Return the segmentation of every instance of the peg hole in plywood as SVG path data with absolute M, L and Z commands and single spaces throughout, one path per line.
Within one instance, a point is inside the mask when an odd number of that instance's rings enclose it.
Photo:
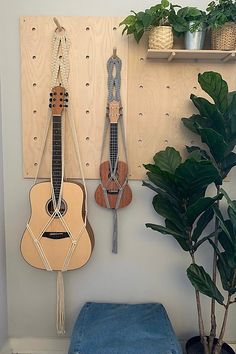
M 86 166 L 87 167 L 91 166 L 90 165 L 87 161 Z
M 141 111 L 139 114 L 139 117 L 143 117 L 143 113 Z
M 143 142 L 142 139 L 138 139 L 138 143 L 141 144 Z
M 38 164 L 36 161 L 34 164 L 35 167 L 39 165 Z
M 165 87 L 168 89 L 172 88 L 168 85 Z
M 140 61 L 144 61 L 144 58 L 142 57 L 140 57 Z
M 31 85 L 34 87 L 38 86 L 37 85 L 35 82 Z
M 87 81 L 86 86 L 87 87 L 91 86 L 90 85 Z
M 136 166 L 139 168 L 141 168 L 141 165 Z
M 86 110 L 86 111 L 87 116 L 90 112 L 89 110 Z
M 36 58 L 35 54 L 33 57 L 32 55 L 32 59 L 35 60 Z
M 37 110 L 33 110 L 33 114 L 36 114 L 37 112 Z
M 88 135 L 86 138 L 86 141 L 89 141 L 90 139 Z
M 34 136 L 33 140 L 36 141 L 37 141 L 37 136 Z
M 117 27 L 115 25 L 113 28 L 113 31 L 116 31 L 117 29 Z
M 197 90 L 197 87 L 195 86 L 192 88 L 195 90 Z
M 34 27 L 32 27 L 32 31 L 36 31 L 36 28 Z
M 164 144 L 168 144 L 168 140 L 163 141 L 166 143 Z
M 171 115 L 167 112 L 166 114 L 165 112 L 165 116 L 168 117 Z
M 89 31 L 90 29 L 90 27 L 88 25 L 86 28 L 86 31 Z
M 91 57 L 88 55 L 87 54 L 85 58 L 88 59 Z
M 139 86 L 140 89 L 143 89 L 143 85 L 141 83 Z

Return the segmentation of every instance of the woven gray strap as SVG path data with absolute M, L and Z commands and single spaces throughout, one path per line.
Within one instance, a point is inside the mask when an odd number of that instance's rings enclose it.
M 120 90 L 121 84 L 121 73 L 122 63 L 120 58 L 112 56 L 107 62 L 108 82 L 107 80 L 108 88 L 108 104 L 113 101 L 121 102 Z M 118 231 L 117 214 L 117 210 L 119 207 L 124 188 L 127 182 L 127 181 L 121 186 L 115 175 L 116 166 L 114 170 L 111 174 L 109 180 L 113 180 L 116 181 L 119 188 L 119 193 L 117 199 L 116 205 L 114 209 L 112 209 L 113 213 L 113 226 L 112 249 L 113 254 L 118 252 Z M 109 107 L 107 107 L 103 138 L 101 159 L 101 163 L 102 163 L 107 132 L 110 125 L 109 122 Z M 122 113 L 118 121 L 121 123 L 122 140 L 124 147 L 126 161 L 127 163 L 127 151 L 125 143 L 125 137 L 123 124 Z M 102 186 L 103 188 L 104 198 L 106 203 L 106 207 L 110 208 L 109 200 L 108 198 L 106 186 Z M 111 161 L 109 161 L 110 165 L 110 171 L 112 171 L 111 165 Z M 116 167 L 118 162 L 118 157 L 117 155 Z

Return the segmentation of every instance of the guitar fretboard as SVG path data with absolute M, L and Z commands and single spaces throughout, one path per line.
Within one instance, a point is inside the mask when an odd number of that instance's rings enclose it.
M 113 171 L 114 171 L 118 154 L 118 127 L 117 123 L 110 123 L 110 159 L 112 170 Z
M 61 116 L 53 116 L 52 139 L 52 181 L 54 193 L 56 201 L 57 202 L 58 202 L 60 193 L 61 186 L 62 172 L 62 151 L 61 130 Z

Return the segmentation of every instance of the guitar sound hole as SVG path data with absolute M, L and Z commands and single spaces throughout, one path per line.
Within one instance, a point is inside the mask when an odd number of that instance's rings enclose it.
M 47 202 L 46 209 L 46 210 L 49 215 L 52 215 L 54 212 L 55 211 L 54 208 L 52 199 L 51 199 Z M 61 201 L 60 212 L 62 216 L 64 216 L 67 210 L 67 206 L 65 201 L 62 199 Z M 56 217 L 58 217 L 57 215 Z

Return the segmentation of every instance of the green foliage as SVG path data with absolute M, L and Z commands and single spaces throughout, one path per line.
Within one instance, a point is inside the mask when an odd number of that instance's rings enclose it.
M 175 6 L 171 5 L 168 0 L 162 0 L 161 3 L 151 7 L 151 8 L 145 10 L 137 13 L 133 11 L 130 11 L 134 14 L 126 17 L 120 24 L 120 26 L 124 25 L 125 26 L 123 30 L 122 34 L 126 33 L 127 34 L 133 34 L 136 41 L 138 44 L 145 31 L 149 30 L 152 27 L 163 25 L 169 25 L 169 17 L 174 11 Z
M 171 13 L 169 17 L 169 21 L 174 31 L 177 36 L 182 34 L 188 31 L 195 32 L 207 26 L 207 21 L 206 12 L 202 11 L 195 7 L 182 7 L 184 8 L 180 8 L 177 12 L 173 11 Z
M 218 178 L 218 171 L 210 161 L 206 159 L 197 159 L 191 156 L 183 162 L 178 151 L 171 147 L 167 147 L 166 150 L 157 153 L 154 157 L 154 164 L 143 165 L 148 170 L 147 174 L 149 181 L 145 181 L 143 184 L 157 193 L 153 199 L 153 206 L 156 212 L 165 219 L 165 226 L 150 224 L 146 224 L 146 226 L 165 235 L 168 234 L 173 236 L 185 251 L 195 252 L 197 248 L 196 245 L 206 226 L 213 216 L 212 208 L 216 201 L 222 198 L 222 194 L 215 197 L 205 197 L 206 188 Z
M 191 264 L 187 270 L 187 273 L 188 277 L 195 289 L 208 296 L 211 298 L 215 299 L 218 303 L 222 305 L 224 301 L 224 297 L 223 296 L 218 289 L 207 272 L 206 272 L 202 266 L 198 266 L 197 264 Z
M 184 125 L 190 130 L 201 137 L 202 142 L 206 144 L 209 150 L 209 153 L 197 147 L 191 147 L 193 152 L 198 153 L 199 157 L 204 152 L 206 158 L 210 159 L 217 168 L 219 172 L 220 178 L 215 182 L 222 185 L 222 181 L 236 164 L 236 154 L 232 152 L 236 144 L 236 91 L 232 92 L 228 92 L 228 86 L 219 73 L 210 71 L 198 75 L 198 81 L 201 87 L 211 98 L 213 102 L 211 102 L 204 98 L 196 96 L 192 94 L 190 98 L 195 106 L 198 110 L 200 114 L 195 114 L 188 118 L 182 118 Z
M 235 0 L 217 0 L 209 3 L 207 9 L 207 14 L 209 27 L 215 29 L 222 26 L 227 22 L 236 22 L 236 5 Z

